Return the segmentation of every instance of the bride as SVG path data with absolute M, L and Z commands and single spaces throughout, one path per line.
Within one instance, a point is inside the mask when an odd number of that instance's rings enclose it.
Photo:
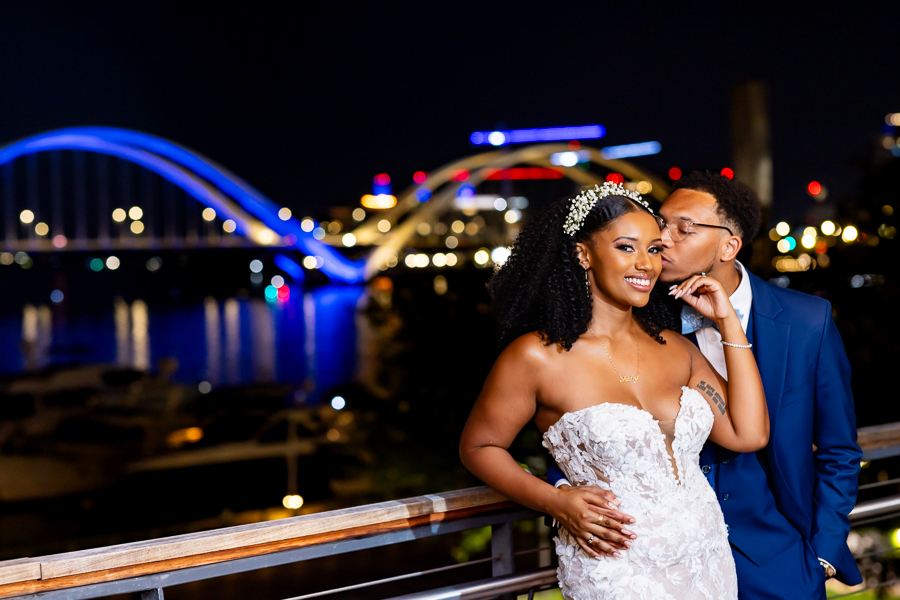
M 767 444 L 769 425 L 762 383 L 741 324 L 719 282 L 700 273 L 668 291 L 717 324 L 723 338 L 729 380 L 726 384 L 692 343 L 678 334 L 661 328 L 663 308 L 649 295 L 661 270 L 660 224 L 640 196 L 619 185 L 607 184 L 555 204 L 521 231 L 509 260 L 490 283 L 503 351 L 492 368 L 462 433 L 459 456 L 472 473 L 505 496 L 529 508 L 582 523 L 577 531 L 560 530 L 557 545 L 560 587 L 566 599 L 737 599 L 737 583 L 726 527 L 715 494 L 699 468 L 699 453 L 707 438 L 735 452 L 755 452 Z M 525 472 L 506 450 L 519 432 L 532 418 L 544 435 L 544 443 L 569 480 L 578 486 L 594 486 L 593 491 L 575 488 L 563 491 Z M 630 525 L 612 540 L 601 525 L 607 516 Z

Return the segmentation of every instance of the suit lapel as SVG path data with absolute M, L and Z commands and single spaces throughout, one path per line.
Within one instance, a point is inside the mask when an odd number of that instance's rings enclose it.
M 749 274 L 753 296 L 751 314 L 754 351 L 764 387 L 769 412 L 771 437 L 775 436 L 787 368 L 788 350 L 790 339 L 790 324 L 775 320 L 783 310 L 781 304 L 772 292 L 769 286 L 756 276 Z M 770 458 L 776 458 L 769 452 Z M 773 448 L 770 442 L 769 449 Z

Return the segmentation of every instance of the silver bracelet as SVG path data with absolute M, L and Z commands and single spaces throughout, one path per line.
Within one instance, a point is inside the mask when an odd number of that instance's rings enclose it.
M 744 349 L 748 349 L 752 348 L 752 344 L 743 345 L 731 343 L 723 340 L 720 342 L 724 345 L 736 348 Z

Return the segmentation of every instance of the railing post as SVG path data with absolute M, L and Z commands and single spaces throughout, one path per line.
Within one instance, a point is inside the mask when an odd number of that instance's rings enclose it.
M 140 600 L 164 600 L 164 595 L 163 588 L 154 588 L 156 589 L 147 590 L 140 592 Z
M 512 574 L 515 568 L 514 565 L 512 527 L 512 523 L 502 523 L 504 524 L 493 525 L 491 533 L 491 545 L 493 562 L 492 565 L 492 574 L 494 577 Z
M 491 535 L 492 565 L 492 576 L 495 577 L 513 574 L 515 569 L 514 562 L 513 546 L 512 523 L 508 522 L 496 525 L 492 525 Z M 516 594 L 504 594 L 500 596 L 501 600 L 515 600 Z

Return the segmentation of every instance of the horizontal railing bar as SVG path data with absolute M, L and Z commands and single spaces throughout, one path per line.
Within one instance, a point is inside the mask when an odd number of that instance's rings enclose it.
M 491 488 L 480 487 L 338 510 L 202 532 L 49 556 L 39 558 L 42 580 L 200 555 L 215 552 L 330 533 L 335 534 L 361 527 L 371 527 L 402 520 L 442 515 L 450 512 L 502 503 L 506 500 Z
M 47 600 L 84 600 L 171 586 L 238 573 L 341 554 L 498 524 L 538 517 L 538 513 L 525 509 L 501 512 L 448 521 L 436 521 L 413 528 L 395 530 L 370 536 L 346 539 L 319 545 L 305 547 L 191 567 L 77 586 L 61 581 L 59 587 L 50 587 L 57 583 L 52 580 L 43 582 L 27 582 L 19 585 L 40 589 L 25 589 L 13 594 L 3 594 L 0 587 L 0 597 L 10 597 Z
M 545 568 L 540 570 L 487 579 L 394 597 L 389 600 L 478 600 L 512 592 L 516 592 L 539 586 L 557 583 L 557 572 L 555 568 Z
M 862 460 L 868 461 L 894 457 L 900 455 L 900 446 L 888 446 L 890 447 L 876 448 L 864 450 Z
M 900 496 L 893 496 L 891 497 L 868 501 L 857 504 L 848 515 L 852 525 L 856 521 L 860 521 L 892 512 L 900 510 Z
M 882 582 L 874 586 L 868 586 L 864 588 L 859 590 L 838 595 L 834 596 L 829 596 L 827 600 L 835 600 L 841 598 L 845 598 L 859 594 L 876 589 L 877 589 L 898 583 L 900 583 L 900 578 L 896 578 L 888 581 Z
M 307 600 L 333 594 L 365 588 L 432 574 L 449 571 L 478 564 L 488 563 L 497 560 L 493 557 L 488 557 L 463 563 L 434 568 L 428 570 L 405 574 L 343 587 L 323 591 L 305 595 L 292 597 L 284 600 Z
M 900 478 L 896 478 L 887 480 L 875 482 L 868 484 L 860 485 L 858 489 L 860 491 L 882 487 L 893 484 L 900 483 Z
M 897 511 L 867 519 L 859 521 L 852 522 L 852 526 L 856 527 L 860 527 L 871 524 L 885 521 L 900 516 L 900 511 Z

